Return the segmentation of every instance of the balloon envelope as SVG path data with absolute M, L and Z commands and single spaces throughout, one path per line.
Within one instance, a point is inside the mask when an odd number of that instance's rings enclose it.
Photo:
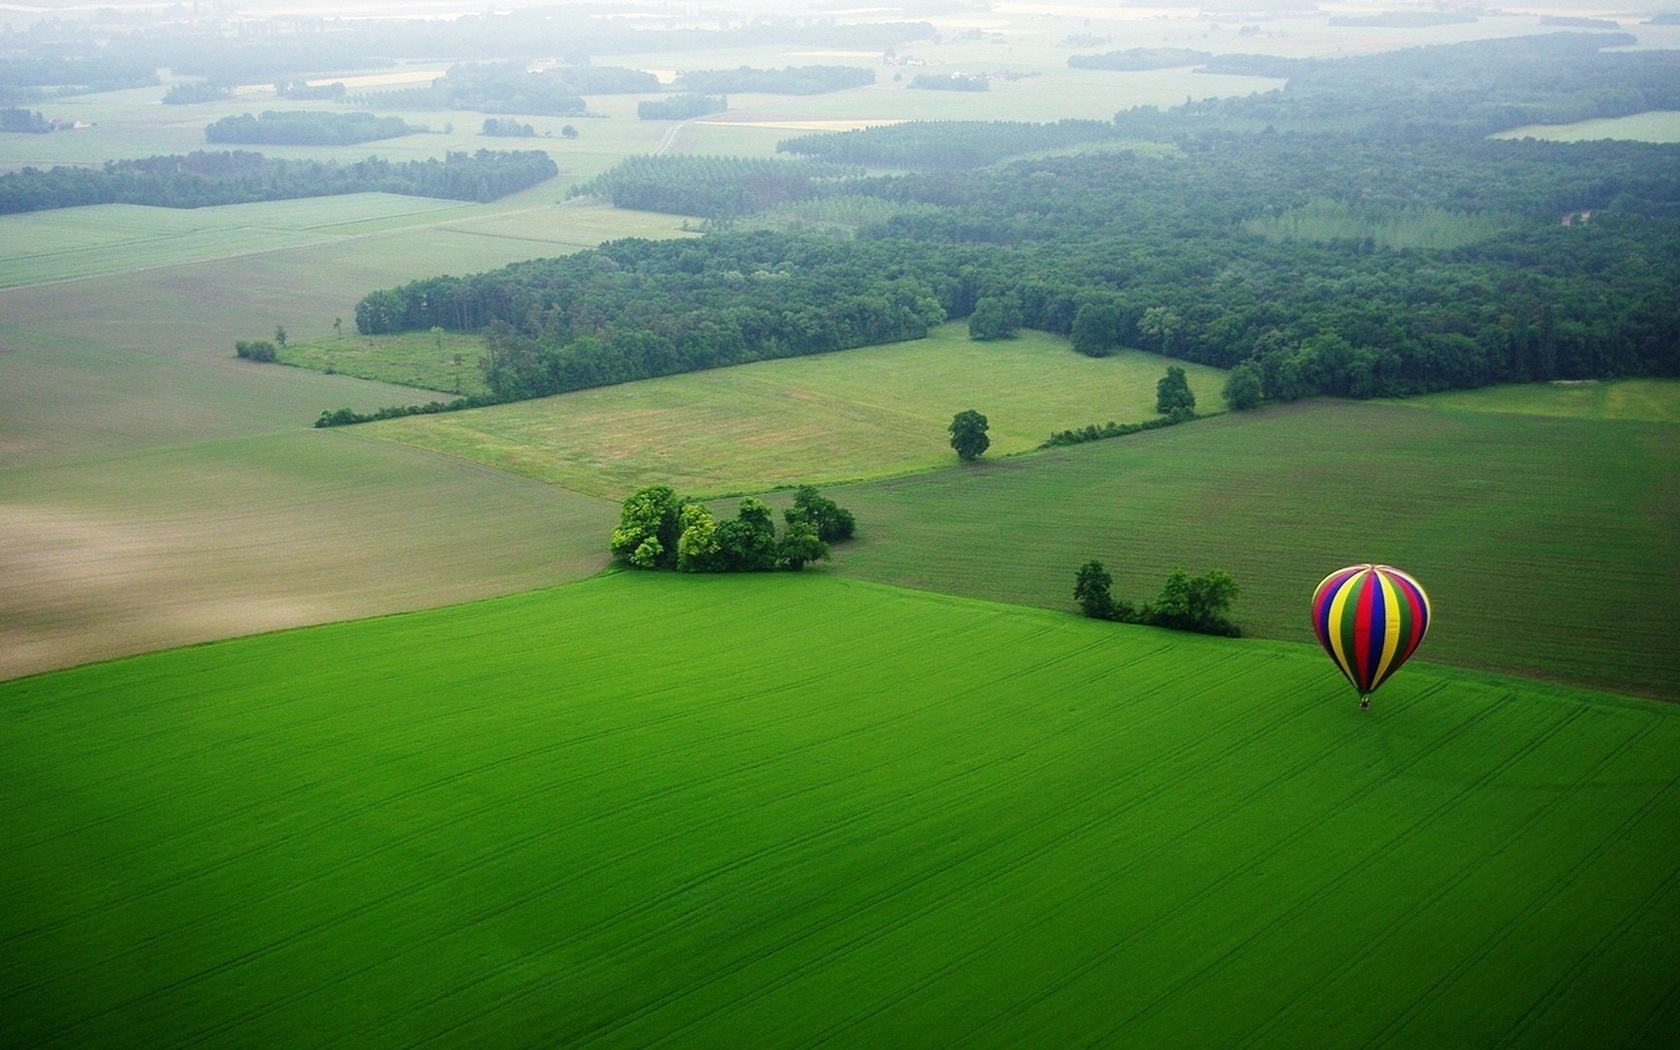
M 1313 599 L 1313 625 L 1319 641 L 1362 697 L 1367 697 L 1405 663 L 1425 637 L 1430 621 L 1430 602 L 1422 587 L 1410 575 L 1388 566 L 1367 564 L 1346 567 L 1328 575 L 1319 585 Z

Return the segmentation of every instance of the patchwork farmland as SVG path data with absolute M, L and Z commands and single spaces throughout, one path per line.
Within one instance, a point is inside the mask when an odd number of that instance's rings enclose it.
M 1037 235 L 1050 217 L 1024 198 L 979 221 L 933 222 L 945 203 L 826 195 L 739 217 L 638 213 L 566 194 L 627 158 L 671 152 L 776 158 L 780 140 L 814 131 L 936 120 L 1104 121 L 1134 107 L 1258 97 L 1288 84 L 1280 68 L 1074 69 L 1071 54 L 1133 48 L 1343 58 L 1559 31 L 1534 13 L 1383 15 L 1349 26 L 1328 12 L 1223 13 L 1033 5 L 928 8 L 940 34 L 895 49 L 787 43 L 590 55 L 589 64 L 660 72 L 841 62 L 876 69 L 874 85 L 813 96 L 731 93 L 728 111 L 692 121 L 639 120 L 644 94 L 590 96 L 585 117 L 511 114 L 533 137 L 485 139 L 475 109 L 400 109 L 422 131 L 369 144 L 264 148 L 276 158 L 408 161 L 489 147 L 544 150 L 561 176 L 485 205 L 374 193 L 185 210 L 105 203 L 0 219 L 0 1046 L 1105 1046 L 1670 1047 L 1680 1020 L 1680 707 L 1680 412 L 1680 382 L 1656 377 L 1505 386 L 1398 399 L 1290 398 L 1127 437 L 1039 451 L 1051 431 L 1153 418 L 1162 370 L 1185 366 L 1201 412 L 1219 413 L 1228 370 L 1150 354 L 1208 319 L 1155 303 L 1157 327 L 1086 358 L 1048 331 L 971 342 L 960 310 L 923 340 L 664 378 L 457 413 L 317 431 L 315 417 L 483 391 L 478 332 L 355 333 L 355 304 L 367 291 L 635 238 L 693 238 L 728 229 L 859 238 L 897 218 L 916 237 Z M 1261 275 L 1260 249 L 1356 242 L 1344 261 L 1434 252 L 1444 271 L 1524 221 L 1517 210 L 1446 200 L 1384 209 L 1392 174 L 1326 163 L 1323 184 L 1256 210 L 1214 185 L 1209 212 L 1254 236 L 1233 259 L 1208 250 L 1184 286 L 1230 291 Z M 626 493 L 656 482 L 705 496 L 721 519 L 748 493 L 781 510 L 805 481 L 857 513 L 858 536 L 800 574 L 694 576 L 614 571 L 606 543 Z M 77 130 L 0 136 L 0 172 L 202 149 L 207 122 L 257 109 L 320 109 L 324 102 L 278 99 L 265 74 L 217 102 L 162 106 L 165 86 L 18 97 Z M 1437 603 L 1430 639 L 1366 711 L 1310 637 L 1305 601 L 1326 569 L 1366 557 L 1412 569 Z M 1240 640 L 1083 619 L 1070 598 L 1076 567 L 1103 559 L 1120 598 L 1149 601 L 1173 566 L 1233 573 Z M 1593 146 L 1604 135 L 1673 142 L 1676 114 L 1667 108 L 1506 131 Z M 1616 257 L 1613 206 L 1560 262 L 1601 267 L 1617 291 L 1672 265 L 1663 252 Z M 1000 164 L 1181 158 L 1195 135 L 1082 142 Z M 1085 255 L 1110 306 L 1173 252 Z M 1680 47 L 1680 27 L 1606 10 L 1596 31 L 1637 34 L 1620 59 Z M 1672 175 L 1622 167 L 1576 190 L 1659 204 Z M 433 59 L 345 73 L 353 91 L 424 85 L 453 63 Z M 992 448 L 976 463 L 956 463 L 944 427 L 968 406 L 990 415 Z M 1443 332 L 1478 281 L 1458 269 L 1445 292 L 1413 298 Z M 233 344 L 285 328 L 284 368 L 234 359 Z M 922 90 L 918 75 L 986 70 L 985 91 Z M 1549 251 L 1557 214 L 1512 253 Z M 1202 236 L 1182 215 L 1159 225 L 1183 245 Z M 1660 308 L 1639 346 L 1658 346 L 1673 328 Z M 1468 162 L 1460 198 L 1496 181 Z M 1489 328 L 1532 322 L 1502 301 Z M 0 54 L 37 18 L 19 8 Z M 1301 283 L 1335 295 L 1341 273 Z

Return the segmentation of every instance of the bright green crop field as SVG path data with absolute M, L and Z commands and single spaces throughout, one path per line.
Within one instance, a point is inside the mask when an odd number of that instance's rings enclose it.
M 1384 687 L 1367 713 L 1316 648 L 1159 632 L 810 574 L 689 579 L 624 573 L 509 599 L 166 652 L 1 684 L 0 1043 L 41 1046 L 225 1045 L 849 1046 L 1667 1046 L 1680 1016 L 1680 708 L 1413 664 Z
M 1114 576 L 1116 596 L 1149 600 L 1175 565 L 1196 573 L 1225 568 L 1243 589 L 1232 610 L 1239 625 L 1260 636 L 1309 641 L 1309 597 L 1322 576 L 1345 564 L 1374 561 L 1400 566 L 1421 579 L 1437 606 L 1427 651 L 1450 663 L 1680 700 L 1680 593 L 1671 585 L 1680 555 L 1680 427 L 1665 423 L 1472 410 L 1478 394 L 1457 401 L 1366 403 L 1320 401 L 1223 416 L 1155 432 L 873 484 L 834 488 L 829 494 L 856 513 L 860 539 L 835 554 L 839 571 L 867 579 L 1010 602 L 1069 609 L 1075 569 L 1089 559 L 1101 560 Z M 1523 394 L 1488 394 L 1497 409 Z
M 1098 360 L 1074 354 L 1065 339 L 1027 330 L 1019 339 L 981 343 L 968 340 L 966 322 L 940 326 L 927 339 L 650 380 L 467 412 L 408 417 L 364 427 L 361 431 L 498 467 L 591 494 L 621 499 L 642 484 L 668 483 L 694 495 L 747 492 L 806 482 L 829 482 L 930 470 L 952 463 L 948 429 L 952 416 L 968 407 L 988 415 L 992 456 L 1028 451 L 1057 431 L 1106 421 L 1137 422 L 1155 417 L 1156 384 L 1173 360 L 1131 351 Z M 1203 411 L 1219 410 L 1222 371 L 1181 362 Z

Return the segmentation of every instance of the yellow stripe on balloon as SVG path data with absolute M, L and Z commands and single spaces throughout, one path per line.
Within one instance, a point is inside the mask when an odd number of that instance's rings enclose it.
M 1331 604 L 1328 621 L 1330 627 L 1328 633 L 1333 651 L 1332 655 L 1350 681 L 1355 679 L 1355 672 L 1343 648 L 1342 633 L 1341 626 L 1349 592 L 1355 589 L 1353 583 L 1356 576 L 1343 581 L 1336 591 Z
M 1385 626 L 1382 653 L 1376 672 L 1372 679 L 1374 685 L 1383 680 L 1400 647 L 1400 597 L 1394 582 L 1381 573 L 1373 573 L 1374 580 L 1379 581 L 1384 608 Z

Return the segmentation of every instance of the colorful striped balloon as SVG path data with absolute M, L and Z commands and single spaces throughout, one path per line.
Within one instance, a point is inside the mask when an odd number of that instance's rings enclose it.
M 1317 587 L 1313 601 L 1313 624 L 1318 640 L 1361 695 L 1361 709 L 1369 706 L 1369 696 L 1410 658 L 1427 633 L 1431 611 L 1428 596 L 1412 576 L 1388 566 L 1367 564 L 1346 567 L 1327 576 Z

